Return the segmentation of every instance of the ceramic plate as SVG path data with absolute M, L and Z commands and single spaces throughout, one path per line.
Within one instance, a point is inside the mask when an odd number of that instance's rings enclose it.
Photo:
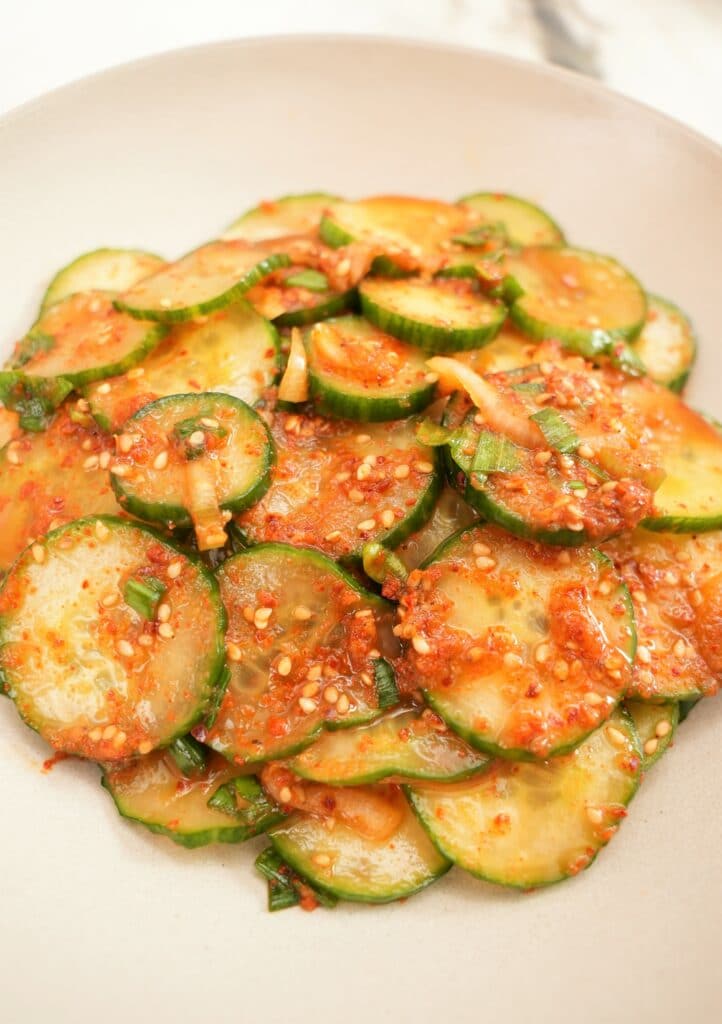
M 118 1023 L 181 1020 L 289 1022 L 516 1021 L 709 1021 L 720 1018 L 719 973 L 722 699 L 694 712 L 671 751 L 647 778 L 619 835 L 590 871 L 565 884 L 525 896 L 494 889 L 456 871 L 406 905 L 270 915 L 251 863 L 259 844 L 187 852 L 120 820 L 92 765 L 67 761 L 42 774 L 46 749 L 19 721 L 9 701 L 1 701 L 0 1014 L 8 1023 L 46 1020 Z M 174 256 L 216 233 L 249 204 L 284 192 L 323 189 L 353 196 L 389 190 L 448 198 L 488 187 L 518 192 L 548 207 L 575 242 L 619 256 L 652 291 L 671 296 L 692 314 L 702 341 L 691 401 L 718 416 L 722 411 L 719 325 L 722 218 L 722 152 L 691 131 L 579 77 L 467 50 L 358 38 L 297 38 L 227 43 L 167 54 L 80 81 L 10 114 L 0 127 L 0 335 L 7 347 L 29 322 L 51 273 L 76 254 L 101 245 L 140 246 Z

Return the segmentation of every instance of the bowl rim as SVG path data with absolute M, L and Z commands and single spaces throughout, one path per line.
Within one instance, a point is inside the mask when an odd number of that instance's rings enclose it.
M 147 65 L 208 52 L 236 48 L 248 50 L 263 48 L 315 45 L 323 44 L 426 51 L 471 57 L 493 64 L 510 67 L 520 72 L 546 79 L 563 81 L 591 96 L 610 99 L 622 106 L 643 114 L 668 128 L 681 133 L 687 140 L 715 158 L 722 160 L 722 144 L 677 118 L 608 85 L 603 81 L 543 60 L 535 61 L 467 44 L 444 42 L 389 33 L 299 33 L 271 33 L 213 40 L 186 46 L 159 50 L 141 57 L 116 63 L 66 82 L 29 99 L 0 115 L 0 129 L 7 128 L 52 100 L 62 101 L 101 78 L 142 70 Z

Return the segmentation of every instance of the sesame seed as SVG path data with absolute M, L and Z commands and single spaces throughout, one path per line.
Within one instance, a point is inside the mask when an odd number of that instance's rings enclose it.
M 415 463 L 415 469 L 420 473 L 425 474 L 429 474 L 433 472 L 434 468 L 433 464 L 427 461 L 420 461 Z
M 118 640 L 117 649 L 119 654 L 125 657 L 132 657 L 134 654 L 134 649 L 132 645 L 125 639 Z
M 335 475 L 333 479 L 335 483 L 341 483 L 346 481 L 350 479 L 352 473 L 345 471 Z
M 684 640 L 679 638 L 674 645 L 673 650 L 674 655 L 679 658 L 683 657 L 687 651 L 687 646 Z
M 100 454 L 99 459 L 99 465 L 101 469 L 107 469 L 110 464 L 111 456 L 109 451 L 105 451 Z
M 551 652 L 549 645 L 543 643 L 538 646 L 535 652 L 535 661 L 540 664 L 545 664 L 549 659 Z
M 18 466 L 23 464 L 23 461 L 18 451 L 15 447 L 8 446 L 7 453 L 7 461 L 12 465 Z
M 138 379 L 145 375 L 145 369 L 142 367 L 136 367 L 128 371 L 126 375 L 128 380 L 133 380 Z
M 312 617 L 312 613 L 310 609 L 302 605 L 298 605 L 294 610 L 293 615 L 296 620 L 302 621 L 306 621 Z
M 306 674 L 306 678 L 310 680 L 315 681 L 321 678 L 322 672 L 323 670 L 321 664 L 316 664 L 309 668 Z
M 690 596 L 690 600 L 693 607 L 700 607 L 703 602 L 703 594 L 698 590 L 694 590 Z
M 365 456 L 363 460 L 363 464 L 369 465 L 373 468 L 376 464 L 377 460 L 377 456 L 373 454 L 370 454 Z
M 604 698 L 595 692 L 594 691 L 590 691 L 584 694 L 584 698 L 585 702 L 591 706 L 598 706 L 604 703 Z
M 371 675 L 367 672 L 363 672 L 359 675 L 361 680 L 365 685 L 370 686 L 373 681 Z
M 127 737 L 125 731 L 119 730 L 115 735 L 112 741 L 112 745 L 117 749 L 121 748 L 126 741 Z
M 553 670 L 555 677 L 562 681 L 568 677 L 569 673 L 569 665 L 565 660 L 561 659 L 555 662 Z
M 148 647 L 152 646 L 153 640 L 151 636 L 144 633 L 138 636 L 138 644 L 144 647 Z
M 277 670 L 278 674 L 284 677 L 288 676 L 292 669 L 292 659 L 288 656 L 283 656 L 278 663 Z
M 348 493 L 349 500 L 353 502 L 358 504 L 363 502 L 364 498 L 363 492 L 355 488 L 351 488 Z
M 300 709 L 306 714 L 312 714 L 317 708 L 316 702 L 308 697 L 302 696 L 298 701 Z
M 372 617 L 373 613 L 372 609 L 365 608 L 367 609 L 362 609 L 354 613 L 354 618 L 365 618 Z
M 150 741 L 146 740 L 139 744 L 138 749 L 139 754 L 143 755 L 147 754 L 152 750 L 153 746 Z
M 305 684 L 301 690 L 302 696 L 308 698 L 317 696 L 320 690 L 320 686 L 319 682 L 314 680 Z
M 368 532 L 374 529 L 376 522 L 374 518 L 369 518 L 358 523 L 356 528 L 358 532 Z
M 32 545 L 31 551 L 33 559 L 36 563 L 41 564 L 45 561 L 46 553 L 45 548 L 40 544 L 36 543 Z
M 256 610 L 254 614 L 254 619 L 253 621 L 256 628 L 260 630 L 267 628 L 268 624 L 273 612 L 273 608 L 261 607 Z
M 168 297 L 162 297 L 159 301 L 159 306 L 164 309 L 169 309 L 172 305 L 172 299 Z
M 97 391 L 98 395 L 99 394 L 105 395 L 111 392 L 111 386 L 108 382 L 104 382 L 98 386 Z
M 584 443 L 578 446 L 577 452 L 580 457 L 587 459 L 591 459 L 594 455 L 594 451 L 590 445 L 586 443 Z
M 182 562 L 177 560 L 172 562 L 168 565 L 167 572 L 167 576 L 171 579 L 177 579 L 180 575 L 182 571 Z
M 653 737 L 646 741 L 643 748 L 645 755 L 650 756 L 654 754 L 657 750 L 659 743 L 658 738 Z
M 544 450 L 546 451 L 540 451 L 535 454 L 534 459 L 535 464 L 541 466 L 546 465 L 550 461 L 552 457 L 552 451 Z
M 81 449 L 85 451 L 90 451 L 93 446 L 93 440 L 90 438 L 88 438 L 83 441 L 81 445 Z
M 395 521 L 395 517 L 394 513 L 392 509 L 386 509 L 381 512 L 380 517 L 381 524 L 387 529 L 391 527 Z
M 126 454 L 131 450 L 135 442 L 133 435 L 122 433 L 116 437 L 116 447 L 121 453 Z
M 279 793 L 279 798 L 281 803 L 285 804 L 289 804 L 292 799 L 292 794 L 291 790 L 288 786 L 284 786 Z
M 323 694 L 323 698 L 326 703 L 333 705 L 337 703 L 339 699 L 339 690 L 334 686 L 332 685 L 325 688 Z
M 607 596 L 611 593 L 612 589 L 612 583 L 608 580 L 603 580 L 598 587 L 598 592 L 603 595 Z
M 129 466 L 122 464 L 115 464 L 111 469 L 112 474 L 120 478 L 128 477 L 131 471 Z
M 486 556 L 490 555 L 491 551 L 489 546 L 485 544 L 480 542 L 476 542 L 473 546 L 472 551 L 475 556 Z
M 412 646 L 417 653 L 421 655 L 427 655 L 431 653 L 431 648 L 427 640 L 421 636 L 417 635 L 412 638 Z
M 312 860 L 315 865 L 322 867 L 328 867 L 331 863 L 331 859 L 329 855 L 321 853 L 312 855 Z
M 483 656 L 483 649 L 478 647 L 473 647 L 468 650 L 467 654 L 470 660 L 474 662 L 479 661 Z
M 96 727 L 88 734 L 88 738 L 93 742 L 97 742 L 101 739 L 102 735 L 102 730 L 98 727 Z
M 655 731 L 655 735 L 659 738 L 663 738 L 669 734 L 671 730 L 671 726 L 669 722 L 665 720 L 663 720 L 656 724 Z
M 475 564 L 478 569 L 483 570 L 490 570 L 496 567 L 496 561 L 492 558 L 482 556 L 475 559 Z
M 105 607 L 111 607 L 117 604 L 119 600 L 119 595 L 116 593 L 110 593 L 101 599 L 101 604 Z
M 505 668 L 510 669 L 518 667 L 523 664 L 523 659 L 516 653 L 509 651 L 504 654 L 503 661 Z
M 83 465 L 83 469 L 87 471 L 94 470 L 99 467 L 99 457 L 94 454 L 84 460 Z
M 168 622 L 171 616 L 171 606 L 166 603 L 161 603 L 157 609 L 156 617 L 159 622 Z
M 350 702 L 348 696 L 345 694 L 341 694 L 338 699 L 336 705 L 336 709 L 338 713 L 342 715 L 347 713 L 350 707 Z
M 205 435 L 203 431 L 199 430 L 192 432 L 188 438 L 188 442 L 191 446 L 196 447 L 202 447 L 205 442 Z
M 439 378 L 437 373 L 429 372 L 424 375 L 424 382 L 431 384 L 436 383 Z
M 355 441 L 359 444 L 365 444 L 371 441 L 371 436 L 367 434 L 359 434 L 355 436 Z
M 346 275 L 350 272 L 351 268 L 351 260 L 347 257 L 339 261 L 336 268 L 338 274 L 342 276 Z
M 341 530 L 334 530 L 325 536 L 324 540 L 327 542 L 332 542 L 338 540 L 341 536 Z
M 231 641 L 226 641 L 226 653 L 229 661 L 234 662 L 240 662 L 242 655 L 241 649 L 238 645 Z
M 165 449 L 156 456 L 153 462 L 153 468 L 157 470 L 162 470 L 166 468 L 168 464 L 168 453 Z
M 617 481 L 609 480 L 602 484 L 600 488 L 600 492 L 604 493 L 608 493 L 615 490 L 617 487 Z
M 356 474 L 356 478 L 360 481 L 365 480 L 371 476 L 372 472 L 372 466 L 364 462 L 362 465 L 358 467 Z
M 110 532 L 107 526 L 101 520 L 97 520 L 95 524 L 95 532 L 97 539 L 101 541 L 105 540 L 109 536 Z
M 652 659 L 652 655 L 650 649 L 644 646 L 638 646 L 636 652 L 636 658 L 643 664 L 651 665 Z
M 587 817 L 591 824 L 596 825 L 600 825 L 603 820 L 603 812 L 598 808 L 588 807 L 586 811 Z
M 623 732 L 613 726 L 609 726 L 606 731 L 606 735 L 612 744 L 617 747 L 624 747 L 627 743 L 627 738 Z
M 395 468 L 394 473 L 394 477 L 398 480 L 402 480 L 407 478 L 410 474 L 410 470 L 409 466 L 405 464 L 401 464 Z
M 102 739 L 107 740 L 111 740 L 118 730 L 117 731 L 117 726 L 111 724 L 105 727 L 102 734 Z
M 679 584 L 679 575 L 671 571 L 667 571 L 664 575 L 664 581 L 667 585 L 671 586 L 675 586 Z
M 81 412 L 87 412 L 90 410 L 90 406 L 86 399 L 82 398 L 79 398 L 76 403 L 76 408 Z
M 219 427 L 219 422 L 217 419 L 210 417 L 202 417 L 199 422 L 204 426 L 210 429 L 215 429 Z

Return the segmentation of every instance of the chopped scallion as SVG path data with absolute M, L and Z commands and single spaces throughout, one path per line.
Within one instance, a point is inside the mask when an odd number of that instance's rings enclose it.
M 475 453 L 472 460 L 470 469 L 472 473 L 485 474 L 496 472 L 503 472 L 508 473 L 517 471 L 521 465 L 517 446 L 503 436 L 484 429 L 479 436 Z
M 329 290 L 329 283 L 326 275 L 319 271 L 312 269 L 304 269 L 287 277 L 284 282 L 286 286 L 304 288 L 313 292 L 323 292 Z
M 530 419 L 538 425 L 549 447 L 562 453 L 567 454 L 575 452 L 580 442 L 578 437 L 564 418 L 556 409 L 545 408 L 530 416 Z
M 142 617 L 148 620 L 154 619 L 157 607 L 161 600 L 166 590 L 165 584 L 157 578 L 150 576 L 132 577 L 127 580 L 124 589 L 124 602 Z
M 374 659 L 374 677 L 378 707 L 382 709 L 393 707 L 399 703 L 400 697 L 393 670 L 385 658 Z

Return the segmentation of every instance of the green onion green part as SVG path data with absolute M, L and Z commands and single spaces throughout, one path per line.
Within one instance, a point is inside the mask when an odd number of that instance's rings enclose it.
M 528 417 L 538 425 L 549 447 L 565 454 L 569 454 L 575 452 L 580 442 L 578 437 L 561 414 L 557 410 L 550 408 L 545 408 Z
M 125 603 L 142 617 L 148 620 L 154 620 L 158 605 L 166 591 L 165 584 L 157 578 L 150 576 L 134 577 L 127 580 L 123 591 Z

